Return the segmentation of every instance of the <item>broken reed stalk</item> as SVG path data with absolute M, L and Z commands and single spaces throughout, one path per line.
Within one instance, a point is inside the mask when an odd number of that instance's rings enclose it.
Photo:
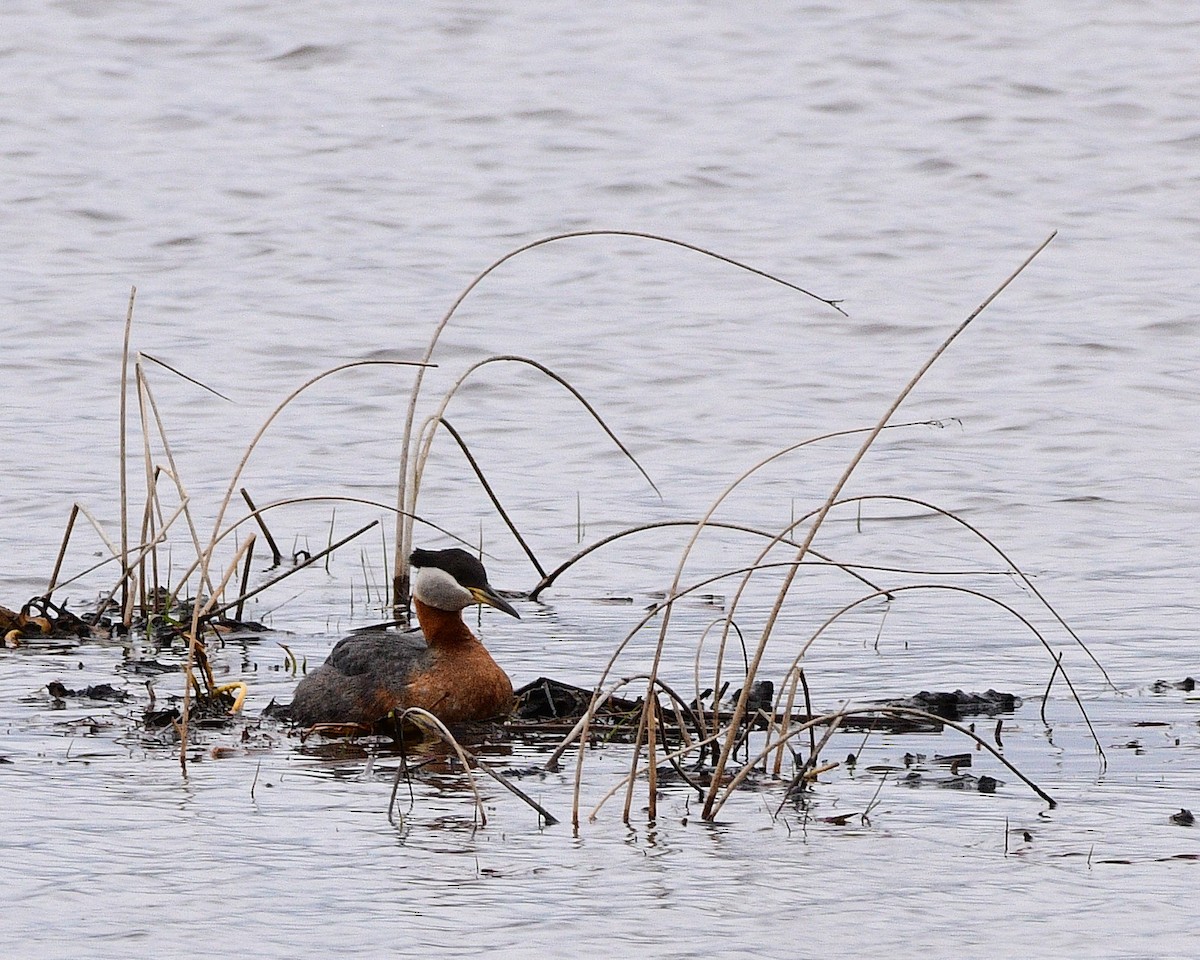
M 261 514 L 258 510 L 245 487 L 241 487 L 240 492 L 252 515 L 256 521 L 272 553 L 272 567 L 278 567 L 282 560 L 282 554 L 274 538 L 270 532 Z
M 346 544 L 370 530 L 379 524 L 379 520 L 374 520 L 321 551 L 308 557 L 288 570 L 248 591 L 236 598 L 205 614 L 205 619 L 219 616 L 231 608 L 240 607 L 247 600 L 266 590 L 287 578 L 324 558 Z M 252 545 L 254 538 L 252 534 L 245 543 Z
M 544 237 L 519 246 L 500 257 L 475 276 L 459 294 L 434 329 L 422 359 L 429 366 L 441 334 L 460 306 L 482 281 L 504 264 L 525 252 L 557 242 L 586 237 L 623 237 L 660 243 L 691 251 L 748 272 L 826 304 L 844 314 L 837 301 L 821 297 L 808 290 L 760 269 L 702 247 L 661 235 L 631 230 L 596 229 L 564 232 Z M 393 592 L 394 615 L 398 618 L 406 612 L 409 603 L 410 581 L 408 558 L 412 551 L 412 526 L 403 518 L 416 512 L 416 453 L 412 444 L 416 410 L 424 376 L 422 367 L 417 372 L 410 396 L 402 434 L 397 486 L 397 522 L 393 578 Z
M 291 505 L 306 503 L 350 503 L 374 507 L 386 511 L 395 511 L 393 505 L 358 497 L 323 495 L 287 498 L 272 502 L 233 522 L 210 544 L 210 550 L 236 532 L 244 524 L 254 520 L 271 510 Z M 465 547 L 472 547 L 470 543 L 438 525 L 418 516 L 414 520 L 427 526 L 441 534 L 458 542 Z M 178 600 L 178 591 L 192 574 L 200 567 L 201 559 L 197 558 L 186 570 L 170 599 L 170 605 L 174 605 Z M 285 574 L 271 583 L 275 583 L 289 574 Z
M 109 542 L 103 532 L 98 526 L 95 520 L 82 505 L 77 505 L 79 510 L 96 528 L 102 540 L 111 547 L 111 555 L 87 567 L 73 576 L 57 584 L 56 589 L 60 590 L 80 580 L 100 568 L 120 559 L 119 553 Z M 135 549 L 140 552 L 133 562 L 137 563 L 142 555 L 141 551 L 147 551 L 163 541 L 168 524 L 156 533 L 152 541 L 138 545 Z M 98 604 L 97 609 L 103 610 L 120 589 L 121 580 L 119 578 L 107 597 Z M 171 519 L 171 523 L 181 515 L 181 509 L 177 509 Z
M 239 591 L 239 595 L 234 615 L 234 619 L 239 623 L 243 621 L 245 601 L 247 594 L 253 559 L 255 536 L 252 532 L 247 539 L 247 546 L 245 552 L 245 559 Z
M 976 308 L 936 349 L 902 389 L 848 464 L 809 528 L 804 542 L 797 555 L 797 559 L 801 560 L 848 480 L 893 415 L 932 366 L 967 328 L 975 318 L 1003 292 L 1045 248 L 1057 234 L 1055 230 L 989 295 Z M 761 662 L 774 625 L 777 620 L 799 566 L 784 575 L 784 580 L 764 626 L 763 632 L 752 659 L 750 675 L 735 706 L 732 728 L 736 729 L 745 713 L 751 682 Z M 712 786 L 707 795 L 702 813 L 702 819 L 711 820 L 715 813 L 719 784 L 729 759 L 734 740 L 730 736 L 723 745 L 718 758 Z
M 128 514 L 127 457 L 127 395 L 129 351 L 136 287 L 131 287 L 124 327 L 120 383 L 119 412 L 119 488 L 121 523 L 121 561 L 123 569 L 123 579 L 121 585 L 121 598 L 122 622 L 125 627 L 129 627 L 131 620 L 128 605 L 129 592 L 127 579 L 129 571 L 128 558 Z
M 183 380 L 200 388 L 226 402 L 233 403 L 231 399 L 207 384 L 183 372 L 160 359 L 140 351 L 138 357 L 149 361 L 165 369 Z
M 46 598 L 50 598 L 56 588 L 58 578 L 66 553 L 76 519 L 79 513 L 79 504 L 73 504 L 63 536 L 55 564 L 48 582 Z

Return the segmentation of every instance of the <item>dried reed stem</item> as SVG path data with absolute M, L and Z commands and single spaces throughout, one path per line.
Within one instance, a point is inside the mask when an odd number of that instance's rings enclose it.
M 128 563 L 128 519 L 127 456 L 127 393 L 129 352 L 136 287 L 131 286 L 124 328 L 120 382 L 119 413 L 119 489 L 121 520 L 121 553 L 122 573 L 121 596 L 122 622 L 127 628 L 130 623 L 130 612 L 128 608 L 128 585 L 127 580 L 130 569 Z
M 56 587 L 58 577 L 63 563 L 75 522 L 79 512 L 79 504 L 73 504 L 61 543 L 59 552 L 47 586 L 46 594 L 47 600 L 51 597 Z
M 826 304 L 844 315 L 838 301 L 827 299 L 767 272 L 699 246 L 664 236 L 640 231 L 596 229 L 565 232 L 541 238 L 513 249 L 496 260 L 475 276 L 461 292 L 443 316 L 432 333 L 422 360 L 428 365 L 444 329 L 461 305 L 479 284 L 502 265 L 525 252 L 556 242 L 585 237 L 625 237 L 672 245 L 725 263 L 791 289 Z M 402 434 L 397 487 L 397 521 L 393 589 L 393 602 L 397 617 L 407 610 L 410 580 L 408 558 L 412 550 L 412 525 L 405 522 L 405 516 L 415 512 L 416 465 L 412 442 L 416 410 L 425 370 L 419 368 L 410 396 Z
M 1056 232 L 1049 235 L 937 348 L 903 388 L 867 437 L 834 486 L 821 509 L 810 526 L 805 540 L 797 555 L 797 561 L 802 559 L 829 511 L 856 468 L 895 412 L 932 366 L 970 324 L 1041 252 L 1054 238 Z M 736 704 L 732 726 L 736 730 L 745 713 L 751 682 L 762 659 L 773 628 L 798 570 L 798 566 L 786 574 L 772 609 L 769 614 L 751 662 L 750 675 Z M 726 739 L 718 758 L 712 786 L 705 801 L 702 817 L 709 821 L 715 814 L 715 805 L 720 779 L 728 762 L 733 744 L 733 737 Z

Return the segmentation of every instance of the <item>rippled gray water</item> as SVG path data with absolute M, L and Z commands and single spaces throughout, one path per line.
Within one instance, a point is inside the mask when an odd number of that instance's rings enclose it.
M 1121 691 L 1115 694 L 992 553 L 952 524 L 881 502 L 833 514 L 817 546 L 843 560 L 974 575 L 957 578 L 1017 605 L 1064 654 L 1109 757 L 1102 771 L 1077 711 L 1059 687 L 1042 726 L 1036 707 L 1052 661 L 1016 620 L 959 594 L 915 596 L 847 618 L 813 649 L 808 674 L 820 703 L 929 688 L 1008 689 L 1029 700 L 1004 726 L 1005 752 L 1061 802 L 1054 811 L 980 756 L 974 769 L 1006 780 L 996 796 L 904 787 L 840 767 L 815 791 L 814 817 L 864 809 L 880 790 L 869 824 L 835 826 L 746 791 L 708 826 L 685 792 L 667 792 L 655 827 L 621 825 L 619 798 L 579 830 L 538 827 L 527 808 L 487 786 L 490 825 L 472 830 L 470 795 L 457 775 L 423 780 L 402 829 L 386 821 L 392 764 L 308 754 L 274 727 L 242 744 L 239 730 L 204 734 L 185 780 L 170 750 L 135 730 L 149 696 L 119 645 L 1 652 L 0 803 L 3 807 L 1 943 L 7 956 L 127 956 L 235 949 L 266 957 L 632 952 L 645 956 L 918 955 L 937 944 L 972 955 L 1187 955 L 1198 835 L 1168 817 L 1197 803 L 1195 701 L 1149 684 L 1195 673 L 1199 334 L 1196 319 L 1200 130 L 1199 23 L 1178 3 L 903 3 L 858 5 L 557 5 L 208 2 L 17 2 L 0 10 L 0 264 L 3 301 L 0 602 L 11 607 L 44 590 L 72 501 L 117 529 L 117 382 L 127 293 L 138 286 L 132 345 L 225 393 L 228 404 L 149 363 L 146 369 L 203 531 L 249 439 L 278 399 L 339 361 L 417 357 L 437 320 L 476 273 L 513 248 L 556 232 L 604 228 L 648 231 L 702 245 L 844 302 L 848 318 L 796 293 L 690 252 L 643 240 L 583 237 L 528 251 L 487 278 L 446 330 L 425 395 L 436 397 L 473 361 L 494 353 L 525 354 L 557 369 L 593 401 L 663 490 L 661 501 L 559 388 L 512 364 L 481 371 L 448 411 L 546 565 L 627 524 L 696 515 L 749 464 L 806 436 L 872 424 L 934 346 L 1054 229 L 1057 239 L 935 366 L 896 418 L 942 422 L 885 434 L 846 491 L 910 495 L 954 510 L 1002 544 L 1088 642 Z M 279 418 L 243 479 L 259 501 L 334 493 L 391 503 L 409 372 L 380 366 L 329 379 Z M 682 534 L 633 537 L 576 567 L 517 623 L 484 616 L 482 634 L 519 684 L 543 674 L 586 685 L 675 570 Z M 363 579 L 380 581 L 383 549 L 377 535 L 268 593 L 254 609 L 309 663 L 321 660 L 343 628 L 375 618 Z M 526 589 L 538 580 L 447 441 L 438 443 L 420 511 L 488 550 L 497 586 Z M 856 446 L 838 439 L 782 459 L 730 499 L 725 518 L 775 530 L 821 501 Z M 799 579 L 764 667 L 769 676 L 856 587 L 828 571 Z M 251 681 L 250 717 L 293 686 L 274 636 L 229 643 L 216 663 L 224 677 Z M 680 609 L 665 674 L 690 690 L 696 641 L 727 595 Z M 286 547 L 325 545 L 330 506 L 281 511 L 273 522 Z M 694 579 L 752 557 L 758 544 L 713 534 L 687 570 Z M 53 710 L 49 681 L 121 684 L 133 697 L 125 706 L 75 700 Z M 968 749 L 949 736 L 869 743 L 871 762 Z M 622 751 L 590 757 L 584 790 L 588 810 L 626 769 Z M 561 816 L 570 809 L 570 771 L 524 785 Z M 775 589 L 766 579 L 739 618 L 753 640 Z M 104 546 L 81 526 L 67 567 L 82 570 Z M 341 505 L 332 523 L 341 534 L 383 513 Z M 109 585 L 99 572 L 69 592 L 79 606 Z M 540 746 L 511 744 L 513 766 L 538 762 Z M 621 662 L 630 674 L 647 662 L 649 637 Z M 171 545 L 176 571 L 190 552 L 185 536 Z M 155 682 L 159 698 L 179 691 L 171 674 Z

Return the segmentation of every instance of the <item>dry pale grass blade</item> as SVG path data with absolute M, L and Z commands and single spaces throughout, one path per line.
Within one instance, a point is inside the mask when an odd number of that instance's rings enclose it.
M 197 623 L 202 622 L 210 617 L 219 615 L 226 607 L 236 605 L 236 601 L 221 608 L 214 610 L 219 598 L 223 595 L 226 587 L 236 574 L 244 558 L 252 552 L 255 539 L 254 535 L 250 534 L 237 549 L 222 578 L 202 606 L 197 616 Z
M 876 435 L 885 427 L 880 423 L 876 428 L 856 428 L 831 432 L 808 438 L 777 451 L 752 465 L 730 483 L 716 498 L 699 522 L 681 553 L 668 595 L 675 595 L 692 551 L 708 523 L 724 501 L 742 484 L 761 469 L 790 453 L 827 440 L 865 433 Z M 648 716 L 646 720 L 649 753 L 648 770 L 649 818 L 654 820 L 656 807 L 656 769 L 655 760 L 656 738 L 653 717 Z M 660 664 L 671 620 L 669 607 L 663 614 L 648 687 L 652 687 Z M 630 777 L 628 793 L 625 806 L 628 811 L 632 804 L 632 792 L 636 779 L 635 775 Z M 747 697 L 752 676 L 743 689 L 743 695 Z M 805 545 L 797 552 L 801 560 L 806 549 Z M 896 428 L 911 426 L 916 424 L 897 424 Z M 724 655 L 724 637 L 720 657 Z M 651 699 L 648 688 L 647 703 Z M 635 755 L 635 767 L 639 757 Z M 789 575 L 794 576 L 794 570 Z
M 635 682 L 649 680 L 649 674 L 636 674 L 616 681 L 604 692 L 598 687 L 588 707 L 572 729 L 561 741 L 543 765 L 543 770 L 556 770 L 563 753 L 578 740 L 580 745 L 576 760 L 576 772 L 573 793 L 572 820 L 574 828 L 578 829 L 580 823 L 579 814 L 582 780 L 582 757 L 590 739 L 590 728 L 598 710 L 621 689 Z M 689 740 L 680 751 L 663 758 L 669 762 L 675 763 L 678 759 L 714 743 L 724 732 L 708 735 L 700 734 L 696 740 Z M 700 731 L 700 721 L 694 710 L 673 690 L 659 679 L 655 686 L 664 691 L 674 704 L 682 706 Z M 628 783 L 628 776 L 636 776 L 636 770 L 631 770 L 630 774 L 608 792 L 589 816 L 589 820 L 594 820 L 599 808 L 619 790 Z M 633 745 L 634 754 L 640 750 L 644 728 L 639 720 L 638 734 Z
M 157 483 L 158 476 L 152 458 L 149 422 L 145 391 L 142 386 L 142 372 L 139 365 L 136 372 L 138 387 L 139 419 L 142 446 L 144 477 L 146 496 L 142 514 L 142 523 L 140 539 L 144 543 L 152 539 L 154 534 L 155 510 L 158 509 L 158 516 L 161 521 L 161 505 Z M 145 617 L 148 607 L 147 582 L 144 558 L 139 564 L 140 606 Z M 158 585 L 157 564 L 157 550 L 151 553 L 153 571 L 152 576 L 155 589 Z
M 701 524 L 709 528 L 741 532 L 787 545 L 799 547 L 799 543 L 747 525 L 710 520 L 706 522 L 693 520 L 672 520 L 658 521 L 641 524 L 615 532 L 585 547 L 563 562 L 541 580 L 528 594 L 528 599 L 536 601 L 542 592 L 550 587 L 567 571 L 596 550 L 629 536 L 653 530 L 675 527 L 695 527 Z M 866 569 L 861 564 L 844 564 L 814 550 L 809 551 L 827 564 L 840 568 L 872 589 L 878 589 L 878 585 L 856 572 L 857 569 Z M 873 569 L 886 571 L 890 568 L 878 567 Z
M 795 773 L 791 782 L 784 791 L 784 795 L 773 816 L 778 817 L 792 789 L 814 778 L 820 772 L 825 772 L 841 765 L 838 761 L 818 766 L 820 753 L 824 750 L 829 741 L 840 728 L 844 719 L 844 714 L 838 713 L 826 727 L 819 744 L 815 739 L 815 727 L 810 726 L 808 731 L 811 747 L 809 756 Z M 776 751 L 777 756 L 781 756 L 787 743 L 781 740 Z M 777 762 L 777 767 L 774 773 L 776 777 L 780 776 Z M 768 732 L 768 739 L 773 731 Z
M 847 604 L 827 618 L 800 648 L 784 676 L 789 677 L 800 669 L 799 664 L 816 641 L 825 631 L 842 617 L 865 603 L 886 596 L 890 599 L 902 594 L 920 591 L 938 591 L 958 593 L 980 599 L 999 607 L 1026 627 L 1055 661 L 1057 670 L 1062 674 L 1088 728 L 1100 757 L 1105 759 L 1105 753 L 1087 712 L 1071 678 L 1061 664 L 1061 654 L 1055 651 L 1043 633 L 1026 617 L 1009 604 L 981 591 L 953 584 L 912 584 L 895 587 L 863 596 Z
M 996 299 L 1052 241 L 1056 233 L 1052 233 L 963 321 L 947 336 L 901 390 L 849 462 L 827 497 L 824 504 L 810 526 L 805 540 L 797 555 L 797 560 L 802 560 L 833 504 L 838 498 L 849 479 L 896 411 L 933 365 L 970 325 L 974 319 Z M 798 564 L 795 569 L 786 573 L 752 658 L 750 673 L 736 704 L 732 726 L 736 730 L 745 712 L 752 681 L 764 654 L 770 636 L 799 568 Z M 702 814 L 704 819 L 711 819 L 720 781 L 732 751 L 733 737 L 724 744 L 718 758 L 712 786 L 707 796 Z
M 1006 552 L 978 529 L 952 512 L 931 503 L 914 498 L 891 495 L 867 495 L 840 499 L 834 502 L 833 507 L 871 500 L 890 500 L 921 506 L 958 523 L 981 540 L 990 548 L 1029 586 L 1031 591 L 1099 668 L 1106 681 L 1112 685 L 1107 673 L 1081 640 Z M 776 542 L 783 543 L 786 535 L 791 534 L 795 528 L 818 513 L 815 509 L 796 519 L 777 536 L 757 557 L 755 563 L 761 565 Z M 750 572 L 743 577 L 728 606 L 727 614 L 730 623 L 737 610 L 742 596 L 754 572 Z M 719 689 L 721 682 L 721 667 L 724 661 L 728 630 L 722 635 L 713 685 Z M 904 588 L 875 589 L 879 592 L 871 594 L 871 598 L 882 596 L 890 599 L 893 593 L 901 592 Z M 1069 683 L 1074 698 L 1090 729 L 1090 720 L 1073 686 Z M 1052 656 L 1053 651 L 1039 632 L 1038 637 Z M 1093 730 L 1093 737 L 1103 760 L 1104 754 Z M 812 565 L 810 561 L 805 560 L 805 565 Z M 793 666 L 800 660 L 797 656 Z
M 783 568 L 791 567 L 795 561 L 787 561 L 725 571 L 698 581 L 669 596 L 646 612 L 619 643 L 603 668 L 590 704 L 582 719 L 581 746 L 577 755 L 574 811 L 576 827 L 578 824 L 578 802 L 581 788 L 584 750 L 587 740 L 587 732 L 598 702 L 609 697 L 612 693 L 602 694 L 601 690 L 616 663 L 636 635 L 652 620 L 679 600 L 729 577 L 738 576 L 756 569 Z M 650 674 L 642 674 L 630 679 L 650 680 Z M 656 685 L 660 682 L 655 678 Z M 621 685 L 630 681 L 626 680 Z
M 586 733 L 586 729 L 597 711 L 622 688 L 633 682 L 647 679 L 645 674 L 637 674 L 614 682 L 607 691 L 601 692 L 599 688 L 595 691 L 588 707 L 572 729 L 560 742 L 543 764 L 543 769 L 549 771 L 557 770 L 562 755 L 575 741 Z
M 989 538 L 976 528 L 951 512 L 928 502 L 912 498 L 889 495 L 869 495 L 839 499 L 833 503 L 834 507 L 871 500 L 894 500 L 920 505 L 957 522 L 984 542 L 1029 586 L 1031 590 L 1075 640 L 1095 664 L 1096 659 L 1073 630 L 1065 622 L 1007 554 Z M 776 544 L 794 544 L 795 541 L 787 539 L 799 526 L 819 513 L 819 508 L 797 517 L 775 537 L 756 557 L 754 564 L 762 564 Z M 727 615 L 732 621 L 753 575 L 751 571 L 745 575 L 733 594 L 727 609 Z M 713 685 L 719 688 L 721 681 L 721 672 L 728 635 L 726 630 L 722 636 Z M 914 572 L 881 567 L 865 568 L 883 572 Z M 881 591 L 885 596 L 890 596 L 889 592 L 871 583 L 872 589 Z M 815 556 L 822 556 L 810 547 L 807 552 Z M 1106 681 L 1110 682 L 1107 674 L 1101 665 L 1101 671 Z M 806 566 L 814 565 L 806 558 L 804 562 Z M 864 565 L 844 565 L 863 569 Z M 926 571 L 923 575 L 934 575 Z
M 80 513 L 84 516 L 114 559 L 120 560 L 122 556 L 120 549 L 109 537 L 100 523 L 92 513 L 91 510 L 82 504 L 76 504 Z
M 700 740 L 687 743 L 675 750 L 664 754 L 662 761 L 672 763 L 678 769 L 678 762 L 698 750 L 703 749 L 718 742 L 724 737 L 730 734 L 730 730 L 726 728 L 716 731 Z M 623 789 L 628 789 L 630 775 L 626 774 L 622 779 L 613 785 L 596 804 L 588 814 L 588 821 L 594 823 L 604 805 Z M 579 823 L 577 813 L 574 826 L 578 827 Z
M 827 299 L 775 275 L 702 247 L 662 235 L 630 230 L 595 229 L 565 232 L 544 237 L 517 247 L 500 257 L 475 276 L 459 294 L 434 329 L 422 359 L 429 363 L 443 331 L 461 305 L 483 280 L 504 264 L 525 252 L 557 242 L 589 237 L 624 237 L 675 246 L 727 264 L 778 284 L 821 302 L 844 314 L 839 301 Z M 409 592 L 408 558 L 412 550 L 412 527 L 403 520 L 405 515 L 415 512 L 415 497 L 412 491 L 416 481 L 415 453 L 411 446 L 417 406 L 424 375 L 423 369 L 419 369 L 411 392 L 401 440 L 401 454 L 398 472 L 397 524 L 394 567 L 393 600 L 397 607 L 407 607 Z
M 139 599 L 142 616 L 146 617 L 151 612 L 158 612 L 159 596 L 156 588 L 160 585 L 156 532 L 163 519 L 162 505 L 157 482 L 162 470 L 155 468 L 148 473 L 147 484 L 148 495 L 143 509 L 141 542 L 155 544 L 148 556 L 143 555 L 138 563 Z M 146 570 L 147 561 L 152 566 L 148 576 Z M 148 584 L 153 585 L 148 594 Z
M 127 466 L 127 397 L 129 353 L 136 287 L 131 287 L 124 327 L 120 381 L 119 414 L 119 484 L 121 539 L 121 554 L 123 571 L 127 579 L 130 568 L 128 561 L 129 541 L 128 536 L 128 489 Z M 121 588 L 122 597 L 121 604 L 123 623 L 127 628 L 129 624 L 128 586 L 127 580 L 123 578 Z
M 1011 557 L 997 543 L 975 526 L 955 513 L 932 503 L 914 497 L 886 495 L 866 495 L 840 499 L 833 505 L 879 500 L 907 503 L 925 508 L 959 524 L 983 542 L 1000 557 L 1063 628 L 1100 671 L 1112 691 L 1118 690 L 1103 666 L 1080 637 Z
M 700 666 L 705 642 L 711 629 L 717 625 L 732 628 L 737 634 L 740 639 L 744 638 L 740 629 L 727 614 L 715 619 L 708 624 L 697 641 L 693 664 L 693 677 L 695 693 L 695 702 L 698 708 L 701 697 Z M 716 706 L 722 693 L 718 687 L 712 687 L 712 693 L 714 700 L 714 727 L 716 724 Z M 705 718 L 705 710 L 699 709 L 699 715 L 701 731 L 706 733 L 708 724 Z M 743 639 L 742 650 L 748 667 L 748 657 Z
M 181 503 L 188 503 L 190 499 L 182 481 L 153 392 L 148 381 L 144 375 L 140 363 L 135 365 L 139 395 L 145 397 L 164 453 L 167 459 L 169 468 L 166 472 L 174 484 Z M 201 556 L 204 551 L 200 541 L 200 536 L 189 510 L 185 510 L 184 515 L 197 557 Z M 212 582 L 204 581 L 211 592 Z
M 466 778 L 474 798 L 477 821 L 480 826 L 486 826 L 487 820 L 485 809 L 474 778 L 471 774 L 471 768 L 465 751 L 444 723 L 428 711 L 418 707 L 409 707 L 401 712 L 398 719 L 402 722 L 410 722 L 424 731 L 435 735 L 453 749 L 467 774 Z
M 220 504 L 214 524 L 212 538 L 208 549 L 211 550 L 220 536 L 225 513 L 238 487 L 238 482 L 255 449 L 277 417 L 297 398 L 319 382 L 348 370 L 369 366 L 415 367 L 421 369 L 430 364 L 413 361 L 381 360 L 361 360 L 341 364 L 326 370 L 309 379 L 286 396 L 271 412 L 250 441 L 230 480 L 228 488 Z

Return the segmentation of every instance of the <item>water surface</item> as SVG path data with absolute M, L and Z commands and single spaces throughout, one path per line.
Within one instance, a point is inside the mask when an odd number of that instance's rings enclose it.
M 247 443 L 276 401 L 336 362 L 417 357 L 438 319 L 477 272 L 516 246 L 558 231 L 639 229 L 709 247 L 843 302 L 848 315 L 684 249 L 627 238 L 580 238 L 533 250 L 499 269 L 468 299 L 443 338 L 425 396 L 438 397 L 470 363 L 493 353 L 525 354 L 557 369 L 594 402 L 664 491 L 661 501 L 558 387 L 513 364 L 480 372 L 447 412 L 547 565 L 586 541 L 633 523 L 698 515 L 734 476 L 773 451 L 819 433 L 871 425 L 931 350 L 1053 229 L 1058 238 L 929 373 L 897 417 L 942 423 L 885 434 L 850 482 L 848 494 L 905 494 L 953 509 L 1002 544 L 1089 644 L 1120 688 L 1114 692 L 992 552 L 953 524 L 882 502 L 833 514 L 816 545 L 843 560 L 951 572 L 1033 617 L 1073 673 L 1109 757 L 1105 769 L 1061 686 L 1037 715 L 1051 662 L 1029 630 L 989 605 L 946 593 L 866 606 L 815 646 L 808 673 L 820 703 L 928 688 L 1009 689 L 1029 701 L 1004 727 L 1005 752 L 1061 802 L 1054 811 L 980 756 L 975 769 L 1006 781 L 995 796 L 902 786 L 838 769 L 816 791 L 810 815 L 753 791 L 738 796 L 710 826 L 684 791 L 667 793 L 656 825 L 622 825 L 617 801 L 579 831 L 539 827 L 527 808 L 487 785 L 490 825 L 476 830 L 461 777 L 422 780 L 403 829 L 386 821 L 391 761 L 320 760 L 271 725 L 201 735 L 185 780 L 169 746 L 136 730 L 149 695 L 123 646 L 4 651 L 0 680 L 0 791 L 7 816 L 0 939 L 14 956 L 122 956 L 242 942 L 264 957 L 535 950 L 552 957 L 627 943 L 645 956 L 792 954 L 797 936 L 851 953 L 915 954 L 940 941 L 991 954 L 1185 955 L 1180 895 L 1195 889 L 1195 833 L 1168 818 L 1196 801 L 1194 707 L 1187 692 L 1150 693 L 1151 682 L 1194 674 L 1198 335 L 1196 321 L 1197 25 L 1175 4 L 881 3 L 861 11 L 821 5 L 554 6 L 210 3 L 204 7 L 82 1 L 5 8 L 0 153 L 5 482 L 0 488 L 0 602 L 12 607 L 44 590 L 72 501 L 117 530 L 117 405 L 121 335 L 130 285 L 138 286 L 132 345 L 225 393 L 231 404 L 147 365 L 178 467 L 205 532 Z M 391 503 L 410 371 L 378 366 L 329 379 L 279 418 L 242 478 L 259 501 L 332 493 Z M 484 615 L 481 633 L 519 683 L 544 674 L 588 685 L 649 602 L 671 583 L 683 533 L 634 537 L 581 563 L 517 623 Z M 347 627 L 370 620 L 385 549 L 376 535 L 269 593 L 251 610 L 311 664 Z M 444 437 L 426 475 L 421 512 L 488 550 L 495 584 L 526 589 L 538 579 Z M 729 500 L 725 518 L 775 531 L 824 498 L 856 446 L 843 438 L 779 460 Z M 799 579 L 763 668 L 778 673 L 821 620 L 861 591 L 842 575 L 817 571 Z M 250 718 L 293 685 L 275 636 L 231 641 L 217 658 L 223 676 L 251 681 Z M 286 546 L 318 547 L 384 511 L 323 505 L 282 511 L 274 523 Z M 665 674 L 690 690 L 696 641 L 733 589 L 678 611 Z M 744 537 L 711 535 L 687 570 L 694 580 L 758 552 Z M 123 684 L 133 699 L 121 706 L 75 700 L 52 710 L 49 681 Z M 871 763 L 969 748 L 949 735 L 925 743 L 877 738 L 863 749 Z M 588 810 L 627 769 L 623 752 L 590 756 L 584 794 Z M 763 577 L 739 617 L 754 640 L 777 582 Z M 570 806 L 570 771 L 535 782 L 537 798 L 561 814 Z M 82 570 L 104 546 L 81 527 L 67 565 Z M 100 572 L 67 591 L 77 607 L 110 585 Z M 818 820 L 877 800 L 868 823 Z M 649 635 L 619 665 L 632 674 L 648 661 Z M 515 744 L 512 766 L 537 762 L 538 748 Z M 169 674 L 154 681 L 160 699 L 181 689 Z M 174 570 L 190 552 L 183 537 L 171 543 Z

